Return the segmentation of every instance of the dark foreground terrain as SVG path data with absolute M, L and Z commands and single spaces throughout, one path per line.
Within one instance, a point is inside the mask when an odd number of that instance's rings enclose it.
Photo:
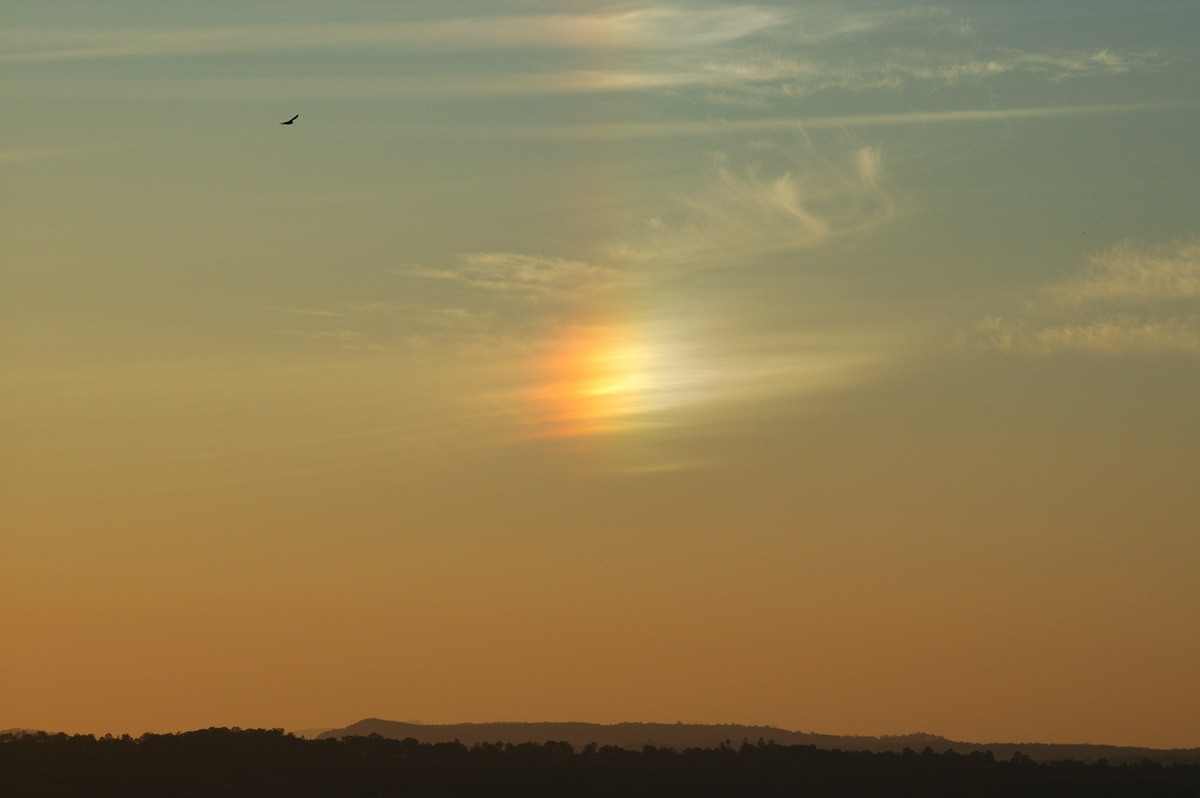
M 811 746 L 764 743 L 680 750 L 647 747 L 639 751 L 590 744 L 577 750 L 567 743 L 486 744 L 425 743 L 372 736 L 308 741 L 279 731 L 216 728 L 177 734 L 117 738 L 43 733 L 0 735 L 0 795 L 8 798 L 72 796 L 172 797 L 177 796 L 398 796 L 416 798 L 489 796 L 591 798 L 654 796 L 760 798 L 789 796 L 891 798 L 1001 796 L 1116 796 L 1200 798 L 1200 764 L 1037 762 L 1020 753 L 1001 761 L 989 753 L 879 752 L 828 750 Z
M 812 746 L 823 749 L 901 753 L 906 749 L 942 753 L 953 751 L 963 755 L 988 751 L 997 759 L 1009 760 L 1018 752 L 1038 762 L 1074 761 L 1092 763 L 1105 758 L 1110 764 L 1139 764 L 1147 760 L 1167 764 L 1200 764 L 1200 748 L 1169 749 L 1089 744 L 1051 744 L 1031 742 L 965 742 L 925 733 L 876 737 L 831 735 L 787 730 L 769 726 L 750 726 L 734 724 L 635 723 L 599 724 L 595 723 L 525 722 L 426 724 L 368 718 L 340 729 L 311 730 L 308 736 L 331 738 L 377 735 L 398 740 L 411 738 L 425 743 L 460 742 L 468 746 L 497 741 L 516 744 L 525 743 L 568 742 L 578 750 L 589 744 L 640 750 L 648 746 L 678 750 L 740 746 L 742 742 L 761 740 L 787 746 Z

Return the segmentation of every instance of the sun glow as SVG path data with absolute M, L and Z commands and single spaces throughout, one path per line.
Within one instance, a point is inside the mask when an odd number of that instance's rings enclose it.
M 575 330 L 556 346 L 542 364 L 544 378 L 538 390 L 539 422 L 546 435 L 552 437 L 570 437 L 603 433 L 628 428 L 633 422 L 633 416 L 648 409 L 646 399 L 654 384 L 654 359 L 651 347 L 636 342 L 623 332 L 611 327 L 589 327 Z

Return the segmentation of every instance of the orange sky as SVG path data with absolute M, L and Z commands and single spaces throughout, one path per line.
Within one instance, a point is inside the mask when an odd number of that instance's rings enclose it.
M 1200 236 L 1192 10 L 1152 2 L 1130 17 L 974 3 L 836 12 L 796 3 L 480 7 L 452 1 L 424 14 L 351 2 L 338 11 L 217 2 L 145 18 L 134 2 L 15 8 L 2 49 L 3 378 L 0 420 L 0 727 L 138 734 L 215 726 L 338 727 L 366 717 L 426 721 L 736 722 L 834 734 L 934 733 L 961 740 L 1200 746 L 1194 663 L 1200 662 L 1200 491 Z

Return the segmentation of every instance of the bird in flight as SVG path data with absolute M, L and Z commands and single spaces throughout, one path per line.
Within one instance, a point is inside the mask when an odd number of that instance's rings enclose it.
M 285 125 L 292 125 L 295 121 L 298 118 L 299 114 L 297 114 L 288 120 L 278 124 Z

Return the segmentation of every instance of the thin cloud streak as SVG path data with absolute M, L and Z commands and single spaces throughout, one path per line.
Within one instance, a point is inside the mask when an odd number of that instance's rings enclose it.
M 948 87 L 985 83 L 1007 76 L 1026 76 L 1054 82 L 1151 70 L 1161 66 L 1156 53 L 1123 54 L 1105 50 L 1088 53 L 1032 53 L 1005 49 L 990 55 L 974 53 L 938 53 L 920 49 L 893 50 L 877 61 L 874 56 L 840 61 L 823 59 L 812 54 L 801 56 L 767 55 L 756 53 L 727 60 L 708 60 L 687 82 L 708 85 L 715 91 L 706 98 L 714 104 L 771 106 L 774 100 L 789 103 L 821 92 L 840 91 L 900 90 L 908 86 L 933 84 Z
M 458 282 L 473 288 L 508 294 L 523 295 L 575 295 L 606 290 L 620 281 L 619 273 L 609 268 L 574 260 L 509 253 L 475 253 L 460 256 L 464 266 L 457 269 L 433 269 L 412 264 L 400 269 L 396 273 L 423 278 Z
M 60 30 L 13 30 L 7 35 L 8 47 L 19 51 L 0 55 L 0 63 L 27 63 L 148 57 L 175 57 L 289 50 L 359 48 L 400 48 L 423 51 L 448 49 L 456 51 L 551 44 L 566 26 L 551 24 L 553 18 L 523 19 L 516 27 L 511 20 L 447 20 L 432 22 L 352 24 L 332 23 L 280 26 L 250 26 L 237 28 L 109 30 L 64 31 Z M 586 36 L 566 37 L 577 46 Z
M 762 34 L 777 42 L 807 45 L 899 27 L 919 26 L 938 31 L 961 31 L 963 22 L 951 20 L 948 10 L 924 7 L 878 12 L 846 11 L 835 6 L 803 10 L 751 4 L 731 8 L 686 6 L 681 4 L 654 4 L 639 8 L 592 13 L 538 13 L 391 22 L 384 20 L 367 23 L 326 21 L 303 24 L 194 27 L 190 28 L 12 28 L 5 34 L 6 53 L 0 54 L 0 62 L 29 63 L 147 57 L 169 57 L 246 52 L 359 48 L 401 48 L 417 51 L 462 52 L 533 47 L 556 50 L 650 50 L 683 51 L 712 47 Z
M 106 30 L 12 29 L 6 35 L 7 48 L 16 51 L 0 54 L 0 63 L 29 63 L 143 57 L 164 57 L 287 50 L 328 50 L 354 47 L 453 52 L 533 47 L 549 49 L 680 48 L 712 45 L 736 39 L 779 24 L 783 17 L 772 9 L 750 6 L 740 9 L 688 9 L 663 7 L 608 14 L 546 14 L 447 19 L 393 23 L 324 23 L 180 29 L 110 29 Z
M 978 123 L 1061 117 L 1148 113 L 1162 110 L 1196 107 L 1200 102 L 1160 102 L 1015 108 L 1007 109 L 976 109 L 945 111 L 918 111 L 882 114 L 869 114 L 667 123 L 628 123 L 488 129 L 487 134 L 572 139 L 632 139 L 688 137 L 709 137 L 739 133 L 925 125 Z
M 28 97 L 169 100 L 332 100 L 353 101 L 382 98 L 436 98 L 509 97 L 580 93 L 697 89 L 706 105 L 770 108 L 773 97 L 793 102 L 821 89 L 855 93 L 870 89 L 898 90 L 904 82 L 893 72 L 866 73 L 816 65 L 803 67 L 812 72 L 803 84 L 790 84 L 735 66 L 664 65 L 661 69 L 605 70 L 546 67 L 546 71 L 462 75 L 426 73 L 418 77 L 399 74 L 368 74 L 337 76 L 290 76 L 286 78 L 142 78 L 65 80 L 11 78 L 2 82 L 7 95 Z M 1030 116 L 1039 110 L 1031 108 L 914 112 L 919 115 L 960 114 L 964 120 L 988 113 Z M 938 81 L 948 86 L 956 85 L 971 68 L 970 64 L 944 69 Z M 888 119 L 906 114 L 876 114 L 850 117 L 890 123 Z M 1087 109 L 1111 107 L 1105 105 L 1067 105 L 1068 112 L 1085 113 Z M 1155 104 L 1134 103 L 1111 106 L 1121 108 L 1137 108 Z M 920 70 L 906 68 L 904 75 L 922 75 Z M 935 78 L 933 69 L 922 77 Z M 1177 106 L 1190 103 L 1162 103 Z
M 912 79 L 929 80 L 955 85 L 1013 73 L 1022 73 L 1040 76 L 1054 82 L 1105 75 L 1125 74 L 1137 70 L 1151 69 L 1159 66 L 1157 53 L 1144 53 L 1122 54 L 1103 49 L 1092 53 L 1032 53 L 1016 51 L 1000 52 L 995 57 L 985 59 L 939 56 L 922 52 L 907 55 L 889 62 L 884 71 Z
M 332 317 L 341 315 L 333 311 L 320 309 L 286 308 L 287 307 L 268 307 L 267 310 L 283 313 L 305 316 Z
M 284 78 L 137 78 L 114 80 L 38 80 L 9 79 L 1 83 L 7 96 L 52 99 L 84 99 L 192 101 L 314 100 L 352 102 L 376 99 L 424 99 L 449 100 L 485 97 L 511 97 L 646 90 L 684 85 L 691 77 L 668 74 L 645 74 L 587 70 L 562 69 L 539 72 L 482 74 L 464 78 L 452 75 L 365 75 L 338 77 L 297 76 Z

